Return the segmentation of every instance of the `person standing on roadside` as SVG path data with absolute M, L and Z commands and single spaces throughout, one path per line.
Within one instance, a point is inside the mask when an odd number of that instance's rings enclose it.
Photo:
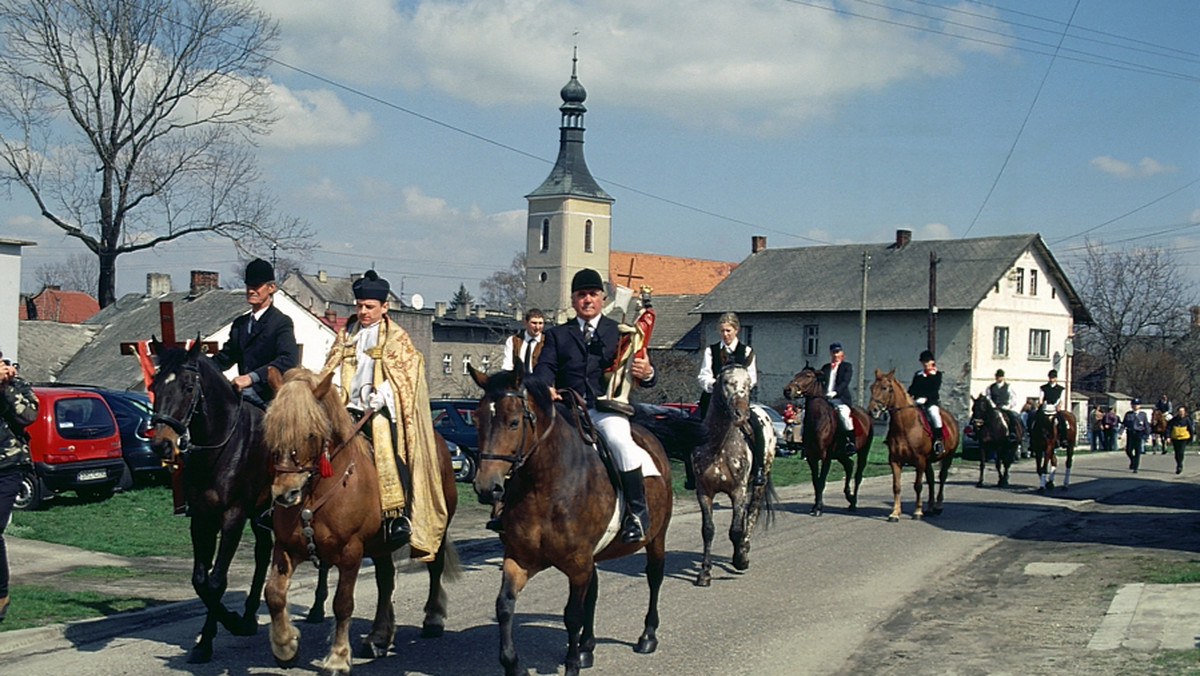
M 1176 411 L 1176 415 L 1168 422 L 1167 436 L 1172 440 L 1176 463 L 1176 474 L 1181 474 L 1187 445 L 1195 435 L 1195 430 L 1191 417 L 1188 413 L 1185 406 L 1179 406 Z
M 1107 451 L 1115 451 L 1119 425 L 1120 421 L 1118 417 L 1111 407 L 1106 406 L 1100 424 L 1102 436 L 1102 450 Z
M 24 428 L 35 420 L 38 414 L 38 402 L 30 384 L 18 375 L 17 367 L 8 360 L 3 360 L 0 364 L 0 622 L 5 618 L 9 604 L 9 595 L 8 591 L 9 571 L 6 546 L 3 535 L 11 514 L 26 469 L 31 463 L 27 437 Z

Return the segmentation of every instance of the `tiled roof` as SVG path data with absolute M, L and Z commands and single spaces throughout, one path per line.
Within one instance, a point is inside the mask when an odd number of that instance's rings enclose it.
M 353 279 L 349 277 L 341 277 L 318 274 L 307 274 L 294 270 L 290 270 L 278 287 L 292 296 L 300 305 L 321 318 L 327 309 L 332 309 L 340 316 L 354 315 L 354 297 L 352 287 Z M 389 308 L 396 309 L 402 307 L 401 301 L 394 291 L 389 291 Z
M 58 322 L 77 323 L 84 321 L 100 310 L 97 299 L 84 292 L 63 290 L 51 287 L 47 287 L 32 298 L 36 311 L 36 317 L 29 317 L 26 303 L 19 303 L 19 319 L 24 320 L 33 319 Z
M 639 252 L 613 251 L 609 254 L 609 268 L 610 282 L 636 290 L 643 284 L 650 285 L 656 297 L 660 295 L 706 294 L 729 275 L 738 263 Z M 632 268 L 633 278 L 628 277 Z
M 707 314 L 734 311 L 741 313 L 826 312 L 859 310 L 862 300 L 862 265 L 864 253 L 870 255 L 867 302 L 869 310 L 924 310 L 929 304 L 930 254 L 937 256 L 937 306 L 949 310 L 969 310 L 975 308 L 1002 276 L 1008 273 L 1020 255 L 1030 248 L 1045 264 L 1049 275 L 1064 294 L 1076 321 L 1090 322 L 1090 314 L 1039 234 L 1019 235 L 947 240 L 912 240 L 898 249 L 894 243 L 823 246 L 792 248 L 767 248 L 750 255 L 704 298 L 698 312 Z
M 31 382 L 50 382 L 58 380 L 58 375 L 69 359 L 85 345 L 102 329 L 98 326 L 44 321 L 22 320 L 19 329 L 20 352 L 21 357 L 20 368 L 21 375 Z

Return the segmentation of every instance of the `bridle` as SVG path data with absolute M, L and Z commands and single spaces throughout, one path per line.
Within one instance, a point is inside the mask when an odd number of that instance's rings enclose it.
M 151 422 L 155 424 L 165 424 L 178 434 L 174 443 L 178 456 L 167 463 L 176 468 L 193 449 L 200 450 L 222 448 L 229 442 L 241 421 L 241 409 L 244 404 L 244 398 L 239 395 L 238 409 L 234 416 L 234 420 L 225 439 L 216 444 L 192 444 L 191 439 L 190 424 L 204 397 L 200 377 L 198 358 L 193 357 L 182 366 L 183 376 L 189 378 L 189 382 L 184 385 L 185 389 L 191 388 L 191 397 L 181 420 L 164 413 L 154 412 L 151 417 Z
M 911 408 L 917 408 L 916 403 L 910 403 L 898 406 L 886 404 L 882 401 L 872 394 L 869 405 L 873 411 L 877 403 L 881 410 L 886 410 L 890 417 L 896 411 Z M 894 390 L 899 384 L 898 380 L 888 377 L 896 385 L 888 384 L 889 391 Z M 878 413 L 874 416 L 878 419 Z
M 515 454 L 480 453 L 479 460 L 497 460 L 511 463 L 511 466 L 504 476 L 506 482 L 516 473 L 548 437 L 552 430 L 557 416 L 556 407 L 552 404 L 550 408 L 550 421 L 543 433 L 526 449 L 526 442 L 530 431 L 536 432 L 537 416 L 528 403 L 528 393 L 524 386 L 517 390 L 506 390 L 502 392 L 499 398 L 520 398 L 522 407 L 521 439 Z M 491 413 L 495 414 L 495 401 L 491 401 L 489 405 Z

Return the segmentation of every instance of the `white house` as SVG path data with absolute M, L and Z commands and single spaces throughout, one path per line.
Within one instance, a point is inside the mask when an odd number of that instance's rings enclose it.
M 4 357 L 13 361 L 19 361 L 18 315 L 20 299 L 21 260 L 21 247 L 26 246 L 35 246 L 35 242 L 0 237 L 0 313 L 11 318 L 6 321 L 0 321 L 0 351 L 4 352 Z

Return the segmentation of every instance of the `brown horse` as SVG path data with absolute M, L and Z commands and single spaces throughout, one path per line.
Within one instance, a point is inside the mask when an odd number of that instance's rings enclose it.
M 1054 488 L 1054 477 L 1057 466 L 1057 449 L 1061 446 L 1057 423 L 1053 416 L 1036 410 L 1031 413 L 1033 421 L 1030 425 L 1030 451 L 1035 460 L 1039 481 L 1039 492 Z M 1067 437 L 1065 441 L 1066 461 L 1062 487 L 1065 491 L 1069 487 L 1069 483 L 1077 432 L 1076 419 L 1070 411 L 1060 411 L 1061 415 L 1065 418 L 1067 425 Z
M 824 507 L 823 494 L 834 454 L 833 450 L 838 429 L 837 412 L 825 397 L 820 380 L 820 373 L 807 363 L 803 369 L 797 373 L 783 391 L 785 398 L 792 399 L 804 397 L 806 401 L 802 426 L 804 456 L 809 463 L 815 497 L 815 502 L 809 514 L 816 516 L 822 515 Z M 849 503 L 849 511 L 856 511 L 858 491 L 868 459 L 874 431 L 871 418 L 866 410 L 858 406 L 851 406 L 851 413 L 854 423 L 856 452 L 854 459 L 838 452 L 836 458 L 842 465 L 844 472 L 844 494 Z
M 1157 408 L 1154 408 L 1151 414 L 1150 425 L 1150 450 L 1158 446 L 1163 454 L 1167 453 L 1168 443 L 1167 430 L 1170 417 L 1166 414 Z
M 277 393 L 264 422 L 264 438 L 273 455 L 276 475 L 270 491 L 276 505 L 273 514 L 276 537 L 271 574 L 265 591 L 271 618 L 270 645 L 279 666 L 292 667 L 298 659 L 299 633 L 289 621 L 287 609 L 287 587 L 297 565 L 306 561 L 338 568 L 339 576 L 333 607 L 336 621 L 330 651 L 320 666 L 323 674 L 349 674 L 351 663 L 348 631 L 354 607 L 354 588 L 364 555 L 373 558 L 378 592 L 376 612 L 370 633 L 363 640 L 360 653 L 366 657 L 384 656 L 393 640 L 395 623 L 391 598 L 395 583 L 395 565 L 380 528 L 382 519 L 377 475 L 369 441 L 360 434 L 332 385 L 332 372 L 323 378 L 300 366 L 281 377 L 272 367 L 268 380 Z M 453 547 L 445 537 L 433 560 L 428 565 L 430 585 L 422 636 L 441 636 L 446 614 L 446 600 L 441 581 L 444 572 L 453 575 L 458 566 Z M 437 439 L 443 494 L 451 518 L 458 498 L 447 446 L 439 435 Z M 331 473 L 324 477 L 319 468 L 325 453 Z
M 725 493 L 731 499 L 732 513 L 729 537 L 734 546 L 733 566 L 741 572 L 749 568 L 750 538 L 763 507 L 770 513 L 773 489 L 770 484 L 770 470 L 777 443 L 773 427 L 767 414 L 750 405 L 750 376 L 744 365 L 730 364 L 718 373 L 712 389 L 712 397 L 704 419 L 705 442 L 693 449 L 691 458 L 696 474 L 696 493 L 702 515 L 703 558 L 695 584 L 708 587 L 711 583 L 711 547 L 715 531 L 713 516 L 713 501 L 718 493 Z M 752 454 L 744 429 L 751 415 L 757 416 L 764 434 L 764 473 L 767 478 L 767 485 L 751 486 Z
M 944 485 L 959 439 L 959 428 L 955 419 L 945 410 L 941 411 L 944 433 L 945 454 L 940 461 L 937 495 L 933 495 L 934 476 L 933 465 L 929 458 L 932 448 L 932 438 L 914 401 L 894 375 L 894 368 L 885 374 L 876 368 L 875 379 L 870 388 L 870 411 L 876 419 L 886 411 L 889 415 L 889 425 L 886 439 L 893 480 L 894 507 L 888 518 L 890 522 L 898 521 L 901 510 L 901 473 L 903 464 L 916 467 L 915 489 L 916 501 L 913 518 L 918 519 L 923 516 L 921 501 L 922 481 L 924 476 L 930 488 L 930 515 L 936 515 L 942 512 Z
M 481 503 L 504 502 L 502 584 L 496 603 L 501 638 L 500 661 L 509 676 L 523 673 L 512 635 L 516 598 L 534 574 L 553 566 L 568 577 L 570 592 L 564 615 L 569 642 L 565 662 L 567 676 L 577 676 L 581 668 L 592 666 L 595 645 L 594 614 L 598 593 L 596 562 L 630 555 L 645 546 L 647 555 L 646 572 L 651 593 L 643 631 L 633 650 L 647 654 L 657 649 L 658 597 L 664 574 L 666 534 L 673 501 L 668 461 L 660 443 L 641 426 L 633 426 L 634 441 L 648 451 L 661 476 L 647 476 L 644 481 L 651 523 L 644 542 L 624 543 L 615 537 L 622 502 L 599 455 L 586 436 L 595 436 L 581 410 L 552 402 L 549 388 L 516 372 L 502 371 L 490 377 L 471 368 L 472 378 L 485 391 L 477 409 L 480 465 L 473 485 Z

